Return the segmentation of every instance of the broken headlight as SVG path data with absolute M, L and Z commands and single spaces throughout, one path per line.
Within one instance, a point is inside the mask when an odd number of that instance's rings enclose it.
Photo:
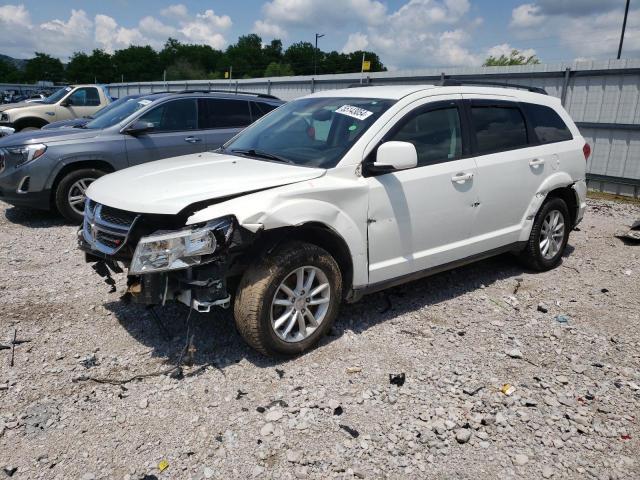
M 227 243 L 232 233 L 233 223 L 230 217 L 211 221 L 200 227 L 191 227 L 176 231 L 158 233 L 141 238 L 136 248 L 129 270 L 130 274 L 142 274 L 162 271 L 182 269 L 204 263 L 203 258 L 214 253 L 218 249 Z

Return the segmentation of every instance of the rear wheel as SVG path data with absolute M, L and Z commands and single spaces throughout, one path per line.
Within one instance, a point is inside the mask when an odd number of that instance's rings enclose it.
M 341 300 L 342 278 L 338 265 L 328 252 L 312 244 L 301 242 L 291 242 L 280 247 L 277 251 L 262 259 L 247 270 L 240 283 L 234 306 L 234 314 L 237 327 L 243 337 L 254 348 L 265 355 L 295 355 L 310 349 L 327 333 L 336 317 Z
M 58 210 L 68 221 L 78 224 L 82 222 L 83 218 L 86 190 L 91 183 L 107 173 L 101 170 L 88 168 L 76 170 L 66 174 L 58 184 L 55 194 L 55 203 Z
M 566 246 L 571 228 L 569 212 L 565 201 L 559 198 L 551 198 L 544 203 L 536 216 L 527 245 L 520 257 L 525 265 L 535 270 L 544 271 L 554 268 L 560 263 L 562 255 Z

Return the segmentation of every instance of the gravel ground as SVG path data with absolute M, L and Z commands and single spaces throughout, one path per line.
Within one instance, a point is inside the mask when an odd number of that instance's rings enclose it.
M 10 367 L 10 350 L 0 350 L 0 476 L 22 479 L 287 478 L 640 478 L 640 331 L 640 246 L 626 245 L 612 234 L 640 217 L 640 206 L 591 200 L 585 221 L 572 236 L 562 267 L 540 275 L 524 271 L 507 255 L 380 293 L 344 307 L 332 332 L 315 351 L 289 361 L 267 360 L 248 349 L 234 329 L 230 313 L 194 314 L 187 323 L 187 309 L 176 305 L 159 312 L 162 328 L 144 308 L 124 304 L 85 263 L 75 247 L 75 228 L 64 224 L 53 215 L 0 206 L 0 344 L 9 344 L 17 327 L 17 338 L 30 341 L 15 346 L 15 365 Z M 119 380 L 172 369 L 191 334 L 183 369 L 118 384 L 98 383 L 88 378 Z M 162 471 L 159 465 L 164 459 L 170 465 Z

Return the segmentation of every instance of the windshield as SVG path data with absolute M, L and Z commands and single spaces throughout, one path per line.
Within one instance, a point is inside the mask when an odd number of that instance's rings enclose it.
M 97 112 L 87 118 L 95 119 L 107 113 L 121 105 L 129 101 L 139 97 L 139 95 L 133 95 L 131 96 L 125 96 L 113 101 L 109 104 L 101 109 Z
M 111 109 L 103 114 L 97 115 L 95 119 L 87 123 L 83 128 L 94 129 L 103 129 L 114 125 L 129 117 L 132 114 L 152 102 L 152 100 L 144 99 L 130 98 Z
M 45 99 L 44 99 L 42 103 L 47 104 L 52 104 L 56 103 L 69 93 L 72 89 L 71 87 L 65 87 L 60 89 Z
M 249 127 L 222 148 L 227 153 L 274 161 L 280 161 L 302 166 L 328 168 L 335 167 L 347 151 L 357 140 L 395 101 L 383 99 L 338 97 L 334 98 L 321 97 L 304 99 L 293 101 L 278 108 Z

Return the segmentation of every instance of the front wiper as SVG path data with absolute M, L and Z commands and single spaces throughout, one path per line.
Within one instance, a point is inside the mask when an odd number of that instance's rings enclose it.
M 283 163 L 294 164 L 296 163 L 291 160 L 274 154 L 273 154 L 259 150 L 251 149 L 234 149 L 229 151 L 236 153 L 253 157 L 261 158 L 278 161 Z

